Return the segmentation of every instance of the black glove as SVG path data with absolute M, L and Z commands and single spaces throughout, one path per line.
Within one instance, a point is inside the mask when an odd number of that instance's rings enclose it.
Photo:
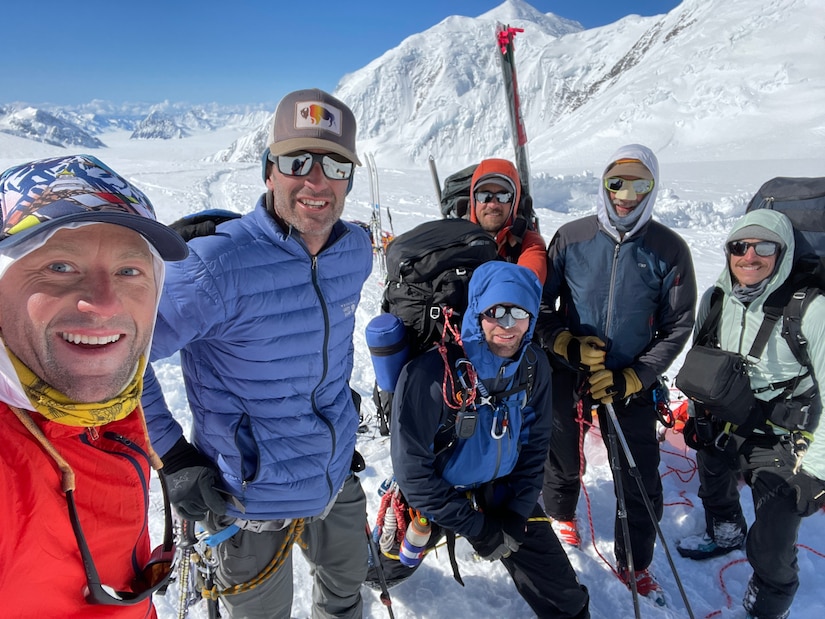
M 483 559 L 489 561 L 495 561 L 507 557 L 513 552 L 517 551 L 521 543 L 502 529 L 502 522 L 487 517 L 485 521 L 482 531 L 477 538 L 469 539 L 470 542 L 477 554 Z
M 776 474 L 780 474 L 784 477 L 789 477 L 792 473 L 796 462 L 791 443 L 784 440 L 780 440 L 770 447 L 762 446 L 755 444 L 751 444 L 752 441 L 746 441 L 745 445 L 742 450 L 746 457 L 750 469 L 754 471 L 758 469 L 776 469 Z
M 240 214 L 231 211 L 220 209 L 212 209 L 185 216 L 168 225 L 177 232 L 186 242 L 197 237 L 214 235 L 217 225 L 235 218 L 239 218 Z
M 715 421 L 703 411 L 697 410 L 695 416 L 690 416 L 687 420 L 682 431 L 685 444 L 689 447 L 697 451 L 711 446 L 721 431 L 719 423 Z
M 800 471 L 791 477 L 788 482 L 794 492 L 796 501 L 796 509 L 798 514 L 803 517 L 809 516 L 815 513 L 825 505 L 825 482 L 811 475 L 804 471 Z
M 508 535 L 516 542 L 520 545 L 522 544 L 526 535 L 527 519 L 519 514 L 511 511 L 508 511 L 504 516 L 502 520 L 502 529 L 504 533 Z
M 170 500 L 182 518 L 189 520 L 204 520 L 208 511 L 220 516 L 226 514 L 226 501 L 215 488 L 218 483 L 218 474 L 210 462 L 182 437 L 181 437 L 162 459 L 165 466 L 161 470 L 166 480 Z

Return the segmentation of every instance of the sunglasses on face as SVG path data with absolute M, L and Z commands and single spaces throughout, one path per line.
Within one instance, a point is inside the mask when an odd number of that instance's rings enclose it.
M 505 204 L 512 202 L 514 196 L 512 192 L 501 192 L 479 191 L 475 193 L 475 199 L 477 203 L 487 203 L 492 202 L 494 198 L 498 203 Z
M 636 194 L 644 194 L 650 192 L 655 184 L 653 180 L 644 179 L 630 180 L 619 177 L 611 177 L 604 179 L 604 186 L 608 191 L 616 193 L 629 185 Z
M 778 251 L 779 247 L 777 243 L 770 241 L 759 241 L 755 242 L 737 241 L 732 241 L 726 246 L 731 255 L 739 257 L 743 256 L 747 253 L 748 249 L 752 247 L 757 255 L 761 257 L 767 257 L 775 255 Z
M 300 152 L 286 155 L 278 155 L 276 161 L 278 169 L 281 173 L 287 176 L 305 176 L 309 175 L 315 163 L 319 163 L 325 176 L 331 180 L 347 180 L 352 176 L 354 165 L 351 161 L 338 158 L 334 154 L 324 153 Z
M 522 320 L 530 317 L 530 313 L 522 308 L 515 306 L 510 306 L 496 305 L 484 311 L 483 315 L 492 319 L 498 320 L 503 318 L 509 314 L 514 320 Z
M 66 491 L 66 496 L 71 524 L 74 532 L 86 574 L 87 584 L 85 595 L 86 601 L 91 604 L 126 606 L 141 603 L 154 593 L 166 587 L 170 579 L 176 548 L 172 538 L 171 512 L 167 494 L 165 480 L 159 474 L 163 491 L 165 514 L 164 544 L 155 548 L 145 566 L 133 581 L 131 591 L 121 591 L 102 583 L 92 557 L 84 534 L 80 524 L 72 490 Z

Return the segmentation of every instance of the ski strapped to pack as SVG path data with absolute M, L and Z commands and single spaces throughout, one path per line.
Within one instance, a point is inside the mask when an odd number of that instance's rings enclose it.
M 496 39 L 500 54 L 500 58 L 509 113 L 512 137 L 515 151 L 516 165 L 523 188 L 529 193 L 529 181 L 530 177 L 529 160 L 526 149 L 527 137 L 521 109 L 514 55 L 514 39 L 517 34 L 525 31 L 521 28 L 512 27 L 496 24 Z

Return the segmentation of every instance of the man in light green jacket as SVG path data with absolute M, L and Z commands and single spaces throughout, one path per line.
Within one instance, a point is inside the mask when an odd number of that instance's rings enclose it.
M 748 358 L 750 386 L 759 403 L 758 409 L 769 418 L 745 436 L 719 434 L 726 428 L 719 421 L 706 417 L 698 404 L 695 419 L 698 442 L 697 460 L 700 474 L 699 494 L 705 510 L 706 532 L 680 540 L 677 548 L 682 556 L 701 560 L 745 547 L 753 572 L 743 602 L 749 617 L 759 619 L 783 619 L 787 617 L 799 583 L 795 544 L 802 518 L 818 511 L 825 503 L 825 423 L 819 422 L 825 390 L 815 388 L 825 380 L 825 297 L 817 294 L 806 308 L 801 323 L 801 332 L 806 341 L 813 377 L 797 359 L 782 334 L 782 319 L 775 323 L 759 359 Z M 792 272 L 795 242 L 790 220 L 779 212 L 762 209 L 749 212 L 735 225 L 724 246 L 728 264 L 716 282 L 722 293 L 721 317 L 714 339 L 719 348 L 747 356 L 764 319 L 763 305 L 770 294 L 781 286 Z M 785 428 L 777 421 L 776 404 L 782 400 L 788 405 L 811 403 L 806 423 Z M 752 490 L 756 518 L 748 532 L 740 504 L 737 477 L 740 472 Z M 696 324 L 697 334 L 710 313 L 712 288 L 706 292 L 699 307 Z

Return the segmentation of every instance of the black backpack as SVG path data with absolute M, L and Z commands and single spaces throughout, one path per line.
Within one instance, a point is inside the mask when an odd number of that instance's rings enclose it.
M 478 225 L 463 219 L 443 219 L 424 223 L 396 237 L 386 248 L 387 277 L 382 303 L 382 311 L 392 313 L 403 321 L 409 358 L 415 357 L 441 341 L 445 326 L 445 320 L 450 320 L 453 328 L 459 331 L 461 315 L 467 308 L 469 281 L 475 269 L 482 264 L 498 258 L 495 240 Z M 388 436 L 393 392 L 380 389 L 376 383 L 373 395 L 381 435 Z M 447 307 L 453 312 L 451 318 L 446 316 Z
M 452 218 L 465 219 L 469 217 L 468 209 L 469 205 L 471 181 L 478 164 L 473 164 L 447 177 L 444 181 L 444 185 L 441 195 L 441 213 L 444 218 Z
M 440 205 L 442 216 L 449 219 L 469 219 L 469 211 L 470 193 L 472 177 L 479 164 L 473 164 L 445 178 L 444 185 L 441 194 L 441 201 Z M 538 220 L 535 214 L 532 197 L 525 191 L 525 187 L 522 185 L 517 219 L 513 226 L 512 235 L 522 239 L 525 229 L 539 230 Z
M 795 241 L 794 267 L 791 274 L 784 284 L 765 300 L 764 309 L 767 319 L 775 322 L 783 318 L 783 335 L 800 363 L 810 368 L 805 341 L 800 330 L 802 316 L 812 298 L 825 290 L 825 177 L 808 178 L 776 177 L 763 184 L 747 206 L 746 213 L 761 208 L 773 209 L 786 215 L 792 223 Z
M 761 208 L 766 208 L 778 211 L 786 215 L 793 225 L 796 248 L 794 258 L 794 278 L 800 281 L 805 280 L 821 288 L 825 288 L 825 177 L 809 178 L 776 177 L 763 184 L 747 206 L 746 213 Z
M 397 316 L 405 323 L 411 357 L 416 356 L 440 341 L 445 320 L 444 309 L 448 307 L 455 311 L 457 321 L 466 308 L 469 281 L 476 267 L 497 258 L 497 248 L 494 239 L 476 224 L 463 219 L 450 219 L 426 222 L 395 238 L 387 247 L 387 278 L 381 309 Z

